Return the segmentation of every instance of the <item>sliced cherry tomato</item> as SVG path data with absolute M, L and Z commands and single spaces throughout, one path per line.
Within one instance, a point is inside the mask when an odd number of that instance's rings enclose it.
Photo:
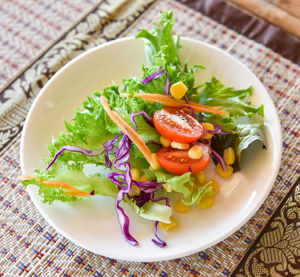
M 187 143 L 194 142 L 199 139 L 203 135 L 204 130 L 202 126 L 197 119 L 195 119 L 190 113 L 186 112 L 181 109 L 171 108 L 167 107 L 155 112 L 153 119 L 156 130 L 163 136 L 173 141 L 183 143 Z
M 170 147 L 164 147 L 160 149 L 157 153 L 157 157 L 160 164 L 164 169 L 170 173 L 177 175 L 180 175 L 190 171 L 194 174 L 199 172 L 205 169 L 209 163 L 210 157 L 209 152 L 210 148 L 203 144 L 197 143 L 203 147 L 203 156 L 199 159 L 194 159 L 190 158 L 188 154 L 188 150 L 182 150 L 174 149 Z

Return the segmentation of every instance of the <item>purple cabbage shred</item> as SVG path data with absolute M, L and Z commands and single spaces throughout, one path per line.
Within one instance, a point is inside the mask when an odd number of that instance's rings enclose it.
M 146 145 L 150 145 L 151 144 L 155 145 L 162 146 L 161 144 L 152 140 L 151 140 L 147 142 L 146 141 Z
M 109 154 L 112 154 L 114 149 L 115 144 L 118 142 L 118 138 L 124 133 L 122 132 L 119 133 L 119 134 L 103 144 L 103 147 L 105 151 L 105 165 L 110 168 L 111 168 L 112 164 L 109 158 Z
M 142 84 L 147 84 L 147 83 L 160 77 L 163 73 L 163 71 L 161 71 L 162 67 L 161 65 L 159 68 L 159 69 L 149 76 L 143 79 Z
M 156 199 L 154 197 L 154 192 L 162 186 L 163 182 L 159 183 L 154 181 L 150 181 L 144 182 L 133 181 L 130 171 L 130 165 L 129 163 L 131 143 L 127 135 L 124 134 L 122 138 L 119 140 L 113 163 L 114 168 L 122 172 L 112 172 L 107 176 L 114 184 L 118 186 L 119 190 L 115 202 L 115 208 L 120 226 L 121 226 L 122 233 L 128 243 L 134 246 L 138 245 L 138 242 L 131 235 L 129 231 L 129 225 L 130 221 L 128 216 L 125 214 L 124 209 L 120 206 L 120 202 L 124 199 L 125 195 L 134 200 L 137 206 L 141 207 L 150 200 L 154 202 L 162 200 L 165 200 L 167 205 L 169 206 L 169 200 L 167 197 L 163 197 Z M 107 157 L 114 147 L 114 145 L 117 141 L 117 139 L 120 135 L 120 134 L 105 144 L 105 148 L 107 151 Z M 137 186 L 142 190 L 139 196 L 130 197 L 128 194 L 133 184 Z M 166 246 L 166 243 L 159 238 L 157 234 L 157 223 L 154 228 L 154 232 L 156 239 L 152 239 L 153 242 L 159 246 L 162 247 Z
M 165 95 L 169 95 L 170 82 L 170 78 L 168 73 L 167 70 L 162 70 L 161 72 L 162 66 L 160 66 L 159 69 L 149 76 L 145 78 L 142 80 L 142 84 L 146 84 L 152 81 L 153 80 L 157 79 L 162 75 L 165 73 L 166 74 L 166 78 L 164 87 L 164 91 Z
M 185 94 L 184 97 L 184 99 L 187 105 L 188 104 L 189 106 L 189 98 L 187 94 Z
M 186 108 L 190 109 L 192 116 L 197 119 L 196 115 L 192 106 L 190 105 L 181 105 L 183 106 L 179 106 L 178 109 L 181 109 Z
M 153 227 L 153 232 L 156 238 L 155 240 L 153 237 L 152 241 L 158 246 L 162 248 L 166 246 L 167 245 L 166 242 L 165 242 L 161 239 L 159 237 L 157 233 L 157 231 L 158 221 L 155 221 L 154 228 Z
M 87 156 L 95 156 L 100 155 L 104 152 L 103 151 L 102 149 L 88 150 L 84 148 L 75 146 L 71 146 L 67 145 L 65 146 L 63 146 L 55 155 L 53 159 L 49 164 L 46 169 L 47 170 L 50 168 L 59 156 L 60 155 L 65 151 L 73 152 L 75 153 L 79 153 L 83 154 Z
M 211 133 L 224 135 L 228 135 L 232 133 L 233 132 L 223 132 L 220 125 L 214 124 L 213 123 L 214 129 L 215 130 L 206 130 L 206 132 Z
M 212 157 L 214 157 L 220 164 L 223 170 L 225 171 L 227 170 L 227 166 L 224 160 L 215 150 L 211 149 L 211 153 Z
M 135 112 L 131 113 L 130 118 L 130 120 L 134 127 L 135 131 L 137 130 L 137 127 L 134 117 L 138 116 L 143 115 L 143 116 L 147 123 L 153 127 L 154 127 L 153 120 L 153 118 L 148 114 L 144 111 L 139 111 L 141 112 Z

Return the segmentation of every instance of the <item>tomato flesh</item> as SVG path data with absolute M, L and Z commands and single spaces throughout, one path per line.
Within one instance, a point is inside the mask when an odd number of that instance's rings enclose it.
M 172 141 L 183 143 L 188 143 L 197 141 L 202 135 L 204 131 L 202 126 L 197 119 L 196 119 L 189 113 L 181 109 L 171 108 L 164 108 L 155 112 L 153 119 L 154 125 L 158 133 Z
M 170 147 L 164 147 L 160 149 L 157 153 L 157 157 L 160 164 L 166 171 L 175 175 L 181 175 L 189 171 L 193 174 L 197 173 L 205 169 L 209 163 L 210 157 L 209 152 L 210 148 L 204 144 L 198 143 L 203 149 L 203 156 L 199 159 L 193 159 L 188 156 L 188 150 L 182 150 L 174 149 Z

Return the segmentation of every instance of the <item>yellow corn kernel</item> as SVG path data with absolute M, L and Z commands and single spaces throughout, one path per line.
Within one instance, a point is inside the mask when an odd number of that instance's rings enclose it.
M 197 179 L 200 185 L 204 185 L 206 183 L 206 179 L 204 171 L 201 171 L 197 173 L 196 176 Z
M 216 171 L 221 177 L 225 178 L 229 178 L 233 173 L 233 167 L 232 167 L 229 165 L 227 165 L 227 170 L 224 171 L 221 165 L 218 163 L 216 167 Z
M 138 186 L 134 185 L 132 185 L 132 186 L 128 194 L 130 195 L 128 196 L 132 196 L 131 197 L 140 195 L 141 191 L 141 190 Z
M 137 168 L 133 168 L 129 171 L 131 172 L 132 180 L 137 181 L 138 181 L 138 180 L 140 177 L 140 173 L 138 169 Z
M 188 89 L 183 82 L 182 83 L 181 81 L 171 85 L 170 90 L 171 95 L 176 99 L 180 99 L 184 96 Z
M 165 183 L 162 185 L 167 192 L 172 192 L 172 189 L 170 185 L 166 183 Z
M 176 212 L 181 213 L 185 213 L 189 212 L 190 208 L 190 206 L 186 205 L 183 203 L 182 202 L 180 198 L 174 205 L 174 208 Z
M 195 145 L 191 147 L 188 152 L 188 156 L 193 159 L 200 159 L 202 157 L 203 153 L 203 148 L 199 145 Z
M 202 209 L 206 209 L 211 207 L 214 203 L 214 198 L 211 196 L 206 196 L 200 200 L 199 207 Z
M 151 155 L 152 159 L 152 161 L 151 165 L 150 165 L 152 169 L 156 170 L 160 168 L 160 164 L 157 158 L 157 154 L 156 153 L 152 153 Z
M 223 158 L 226 164 L 228 165 L 232 165 L 235 161 L 235 157 L 234 150 L 230 147 L 228 148 L 226 148 L 223 153 Z
M 171 143 L 171 147 L 176 149 L 185 150 L 189 149 L 190 145 L 187 143 L 180 143 L 173 141 Z
M 171 223 L 169 223 L 159 222 L 159 224 L 160 228 L 164 230 L 164 231 L 168 231 L 176 227 L 177 225 L 176 221 L 171 215 L 170 220 L 171 218 Z
M 151 180 L 149 179 L 145 174 L 141 176 L 138 181 L 143 182 L 147 182 Z
M 218 182 L 216 180 L 212 179 L 207 182 L 211 182 L 210 186 L 211 184 L 213 191 L 214 196 L 215 195 L 218 194 L 220 190 L 220 186 Z
M 208 130 L 214 130 L 214 126 L 212 124 L 208 123 L 201 123 L 201 124 L 205 131 Z M 205 135 L 200 138 L 204 139 L 211 139 L 213 135 L 212 133 L 205 133 Z
M 160 136 L 160 143 L 165 147 L 169 147 L 171 144 L 171 140 L 170 140 L 167 138 L 163 136 Z

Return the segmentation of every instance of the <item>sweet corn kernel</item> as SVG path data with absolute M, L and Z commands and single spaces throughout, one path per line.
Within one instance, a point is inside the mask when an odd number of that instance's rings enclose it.
M 195 145 L 191 147 L 188 152 L 188 156 L 193 159 L 200 159 L 202 157 L 203 153 L 203 148 L 199 145 Z
M 170 185 L 166 183 L 165 183 L 162 185 L 167 192 L 172 192 L 172 189 Z
M 128 196 L 132 196 L 131 197 L 140 195 L 141 191 L 141 190 L 138 186 L 134 185 L 132 185 L 132 186 L 128 194 L 130 195 Z
M 176 227 L 177 225 L 176 221 L 171 215 L 170 220 L 171 218 L 171 223 L 169 223 L 159 222 L 159 224 L 160 228 L 164 230 L 164 231 L 168 231 Z
M 138 181 L 143 182 L 147 182 L 151 180 L 149 179 L 145 174 L 141 176 Z
M 227 170 L 224 171 L 221 165 L 218 163 L 216 167 L 216 171 L 221 177 L 225 178 L 229 178 L 233 173 L 233 167 L 232 167 L 229 165 L 227 165 Z
M 137 181 L 138 181 L 138 180 L 140 177 L 140 173 L 138 169 L 137 168 L 133 168 L 129 171 L 131 172 L 132 180 Z
M 152 153 L 151 155 L 152 159 L 151 168 L 155 170 L 160 168 L 160 164 L 157 158 L 157 154 L 156 153 Z
M 171 147 L 176 149 L 185 150 L 189 149 L 189 147 L 190 147 L 188 143 L 180 143 L 172 141 L 171 143 Z
M 171 140 L 170 140 L 167 138 L 163 136 L 160 136 L 160 143 L 165 147 L 169 147 L 171 144 Z
M 235 161 L 235 157 L 234 150 L 230 147 L 228 148 L 226 148 L 223 153 L 223 158 L 226 164 L 228 165 L 232 165 Z
M 213 192 L 214 195 L 218 194 L 220 190 L 220 186 L 219 184 L 216 180 L 212 179 L 208 181 L 212 183 L 210 185 L 212 186 Z
M 171 95 L 176 99 L 180 99 L 184 96 L 188 89 L 183 82 L 182 83 L 181 81 L 171 85 L 170 90 Z
M 201 171 L 197 173 L 196 176 L 197 179 L 200 185 L 204 185 L 206 183 L 206 179 L 205 174 L 203 171 Z
M 200 200 L 199 207 L 202 209 L 206 209 L 211 207 L 214 203 L 214 198 L 211 196 L 206 196 Z
M 174 208 L 176 212 L 181 213 L 185 213 L 189 212 L 190 208 L 190 206 L 186 205 L 179 199 L 174 205 Z
M 206 130 L 214 130 L 214 126 L 212 124 L 208 123 L 201 123 L 201 124 L 205 131 Z M 204 139 L 211 139 L 213 135 L 213 133 L 205 133 L 205 135 L 200 138 Z

